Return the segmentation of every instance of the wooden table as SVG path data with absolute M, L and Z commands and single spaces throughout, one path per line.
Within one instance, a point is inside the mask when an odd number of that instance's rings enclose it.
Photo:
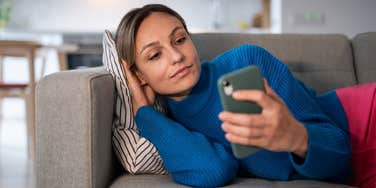
M 25 98 L 27 106 L 27 127 L 28 149 L 29 156 L 34 160 L 35 148 L 35 84 L 35 68 L 34 62 L 36 50 L 42 47 L 42 45 L 36 42 L 29 41 L 7 40 L 0 40 L 0 57 L 25 57 L 28 61 L 29 79 L 28 83 L 18 84 L 10 84 L 2 82 L 0 89 L 0 98 L 11 97 L 21 97 Z M 1 65 L 0 69 L 1 79 L 2 77 L 2 71 Z
M 69 53 L 75 52 L 77 51 L 79 47 L 75 44 L 62 44 L 60 45 L 43 45 L 42 48 L 45 49 L 51 49 L 56 50 L 57 54 L 59 67 L 59 71 L 68 70 L 68 64 L 66 54 Z

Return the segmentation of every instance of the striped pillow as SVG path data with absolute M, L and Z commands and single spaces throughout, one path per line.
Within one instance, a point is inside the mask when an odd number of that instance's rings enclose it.
M 126 75 L 125 75 L 119 62 L 118 56 L 113 38 L 110 31 L 105 30 L 103 37 L 103 61 L 105 69 L 110 72 L 114 79 L 116 87 L 115 112 L 112 129 L 112 141 L 115 153 L 120 162 L 127 171 L 132 174 L 142 174 L 146 173 L 153 174 L 167 174 L 164 164 L 155 146 L 149 141 L 143 137 L 141 137 L 133 116 L 131 98 L 129 87 L 127 85 Z M 160 99 L 157 98 L 155 108 L 160 111 L 164 112 L 163 104 Z

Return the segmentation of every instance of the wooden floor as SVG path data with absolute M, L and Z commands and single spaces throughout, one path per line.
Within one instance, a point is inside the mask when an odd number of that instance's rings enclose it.
M 4 99 L 1 102 L 0 129 L 0 188 L 35 188 L 35 174 L 33 168 L 33 162 L 27 158 L 27 146 L 25 109 L 25 105 L 23 99 L 12 98 Z

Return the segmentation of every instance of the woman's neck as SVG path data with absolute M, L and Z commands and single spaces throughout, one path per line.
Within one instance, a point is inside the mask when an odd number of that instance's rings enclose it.
M 191 92 L 192 89 L 191 89 L 187 91 L 184 91 L 180 93 L 169 95 L 167 97 L 177 102 L 182 100 L 188 97 L 190 92 Z

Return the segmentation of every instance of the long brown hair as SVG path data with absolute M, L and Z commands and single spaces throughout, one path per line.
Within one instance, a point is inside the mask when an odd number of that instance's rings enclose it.
M 177 12 L 166 6 L 161 4 L 148 4 L 141 8 L 137 8 L 133 9 L 126 14 L 122 19 L 118 27 L 116 32 L 115 37 L 116 48 L 119 56 L 119 60 L 125 60 L 129 67 L 133 72 L 136 68 L 135 63 L 136 50 L 135 49 L 136 35 L 139 28 L 143 20 L 147 17 L 153 12 L 159 12 L 166 13 L 175 17 L 181 22 L 183 26 L 187 33 L 189 33 L 187 29 L 186 24 L 184 20 Z

